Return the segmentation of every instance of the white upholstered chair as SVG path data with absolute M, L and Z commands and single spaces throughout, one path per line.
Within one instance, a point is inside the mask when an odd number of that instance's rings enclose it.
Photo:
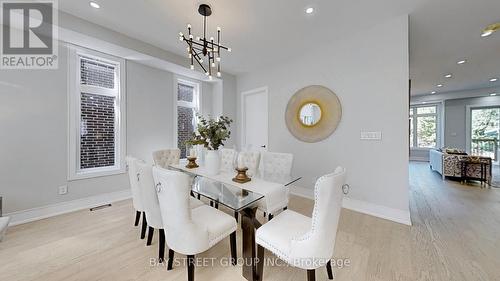
M 221 167 L 221 171 L 228 172 L 233 172 L 234 170 L 234 166 L 237 154 L 236 150 L 235 149 L 222 148 L 220 151 Z
M 139 176 L 138 177 L 146 216 L 148 224 L 148 229 L 147 246 L 151 245 L 155 229 L 159 230 L 159 260 L 161 263 L 164 259 L 165 235 L 162 218 L 152 172 L 152 166 L 139 160 L 136 165 Z M 204 205 L 202 202 L 194 198 L 190 197 L 190 208 L 195 208 Z
M 163 223 L 166 229 L 166 242 L 169 248 L 168 270 L 172 269 L 172 265 L 174 252 L 187 255 L 188 271 L 188 281 L 194 280 L 194 273 L 195 255 L 204 252 L 230 235 L 231 256 L 232 264 L 236 265 L 236 229 L 237 225 L 234 218 L 214 208 L 204 205 L 194 209 L 189 208 L 190 177 L 184 173 L 153 167 L 153 174 L 156 186 Z
M 256 242 L 258 245 L 258 257 L 261 261 L 264 256 L 264 247 L 292 266 L 307 270 L 308 281 L 315 281 L 315 269 L 326 265 L 329 279 L 333 279 L 330 260 L 333 255 L 337 230 L 340 214 L 343 196 L 343 192 L 342 188 L 345 183 L 345 168 L 338 167 L 334 173 L 323 176 L 317 180 L 314 193 L 315 201 L 312 218 L 307 217 L 298 213 L 288 210 L 286 210 L 278 215 L 272 220 L 260 227 L 256 232 Z M 258 275 L 262 277 L 263 271 L 263 266 L 261 262 L 257 264 Z
M 130 156 L 126 156 L 126 161 L 128 169 L 128 173 L 132 196 L 133 206 L 136 211 L 135 226 L 138 226 L 140 219 L 142 213 L 142 218 L 141 239 L 145 239 L 146 230 L 147 226 L 146 215 L 145 215 L 143 203 L 141 191 L 139 185 L 139 176 L 137 168 L 137 162 L 140 162 L 141 160 Z
M 264 177 L 271 178 L 289 177 L 291 175 L 291 171 L 293 163 L 293 154 L 287 153 L 263 152 L 261 155 L 261 161 L 259 171 Z M 286 210 L 289 202 L 289 188 L 285 186 L 286 190 L 286 196 L 283 196 L 281 206 L 276 206 L 280 209 L 271 210 L 266 206 L 262 203 L 259 204 L 259 209 L 264 212 L 264 217 L 267 212 L 269 216 L 269 220 L 273 218 L 274 213 L 281 210 L 281 209 Z
M 241 162 L 244 166 L 248 168 L 248 169 L 247 173 L 250 177 L 254 175 L 258 172 L 260 159 L 260 152 L 250 151 L 243 151 L 238 154 L 237 161 L 239 163 Z
M 164 259 L 165 237 L 158 200 L 156 192 L 153 178 L 152 173 L 152 166 L 144 162 L 137 162 L 138 180 L 141 191 L 144 204 L 144 208 L 149 228 L 148 231 L 147 246 L 151 245 L 154 232 L 154 228 L 159 230 L 159 262 L 162 262 Z
M 178 164 L 180 159 L 180 149 L 176 148 L 172 149 L 165 149 L 153 152 L 153 157 L 154 163 L 155 165 L 163 168 L 168 169 L 168 166 L 172 164 Z

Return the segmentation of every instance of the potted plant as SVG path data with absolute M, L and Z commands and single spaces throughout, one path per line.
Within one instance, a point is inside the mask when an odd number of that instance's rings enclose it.
M 209 118 L 208 119 L 200 115 L 197 115 L 199 121 L 197 127 L 197 132 L 194 132 L 192 138 L 185 143 L 195 146 L 193 145 L 202 145 L 208 150 L 204 160 L 207 173 L 211 175 L 215 175 L 219 173 L 220 167 L 220 156 L 218 150 L 231 135 L 229 128 L 233 120 L 227 117 L 222 116 L 217 119 Z

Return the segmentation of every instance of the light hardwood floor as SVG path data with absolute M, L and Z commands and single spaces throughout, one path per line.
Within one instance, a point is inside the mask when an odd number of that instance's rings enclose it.
M 461 185 L 450 181 L 443 182 L 438 174 L 431 172 L 426 163 L 410 163 L 411 200 L 410 204 L 413 226 L 410 227 L 343 209 L 334 253 L 337 258 L 349 259 L 350 267 L 334 268 L 337 280 L 500 280 L 500 190 Z M 150 267 L 150 258 L 156 257 L 158 233 L 155 233 L 153 246 L 145 247 L 145 240 L 139 240 L 139 228 L 133 227 L 134 213 L 130 201 L 116 202 L 112 207 L 94 212 L 80 211 L 10 228 L 4 241 L 0 243 L 0 280 L 12 281 L 21 280 L 81 281 L 162 280 L 188 280 L 185 267 L 179 266 L 167 272 L 165 267 Z M 218 263 L 213 267 L 196 267 L 196 280 L 243 280 L 240 267 L 224 266 Z M 305 271 L 286 267 L 269 267 L 264 267 L 264 280 L 289 281 L 306 280 Z M 229 240 L 226 239 L 201 256 L 222 259 L 229 256 Z M 312 201 L 298 197 L 292 197 L 290 208 L 310 216 L 312 209 Z M 326 269 L 319 269 L 316 275 L 318 280 L 327 280 Z M 241 232 L 238 236 L 238 255 L 241 255 Z

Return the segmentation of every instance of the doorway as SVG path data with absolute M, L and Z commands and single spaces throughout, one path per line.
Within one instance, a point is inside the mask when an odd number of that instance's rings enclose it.
M 242 115 L 241 118 L 241 150 L 249 150 L 266 151 L 268 144 L 268 91 L 267 87 L 260 88 L 248 91 L 242 93 L 241 108 Z

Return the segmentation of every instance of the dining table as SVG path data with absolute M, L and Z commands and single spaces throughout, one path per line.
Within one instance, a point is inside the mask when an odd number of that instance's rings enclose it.
M 282 200 L 287 198 L 289 186 L 302 178 L 294 175 L 283 175 L 259 171 L 255 175 L 251 176 L 251 180 L 245 183 L 233 182 L 236 172 L 222 171 L 215 175 L 208 173 L 206 167 L 202 166 L 195 168 L 186 168 L 186 162 L 182 161 L 178 164 L 173 164 L 169 166 L 170 169 L 183 172 L 193 177 L 193 183 L 191 193 L 198 198 L 203 197 L 213 202 L 215 206 L 222 205 L 233 211 L 236 214 L 240 214 L 241 218 L 242 240 L 242 274 L 244 278 L 250 281 L 255 281 L 260 280 L 257 271 L 256 264 L 257 252 L 255 240 L 255 232 L 261 225 L 256 216 L 257 209 L 260 205 L 265 203 L 268 208 L 282 204 Z

